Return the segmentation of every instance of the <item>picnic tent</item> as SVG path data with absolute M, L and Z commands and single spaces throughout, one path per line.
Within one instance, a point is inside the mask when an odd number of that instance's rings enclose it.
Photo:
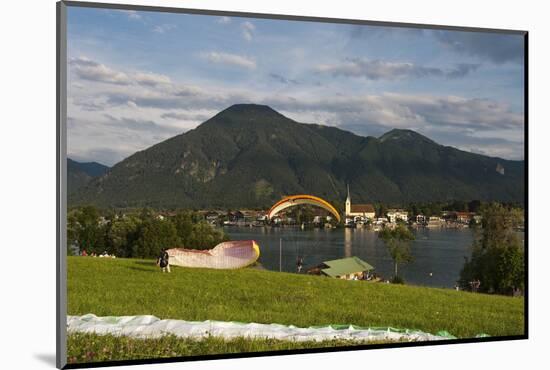
M 334 278 L 346 279 L 363 278 L 363 272 L 368 272 L 374 270 L 374 267 L 357 257 L 353 256 L 351 257 L 327 261 L 322 263 L 327 266 L 327 268 L 321 269 L 321 273 Z

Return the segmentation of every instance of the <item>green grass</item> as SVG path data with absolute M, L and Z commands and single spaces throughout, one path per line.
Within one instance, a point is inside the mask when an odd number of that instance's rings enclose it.
M 444 330 L 460 338 L 472 337 L 481 333 L 497 336 L 523 334 L 523 298 L 476 294 L 451 290 L 358 281 L 346 281 L 323 277 L 274 272 L 254 269 L 224 270 L 173 268 L 171 274 L 161 273 L 152 260 L 110 259 L 83 257 L 68 257 L 68 315 L 79 315 L 91 313 L 101 316 L 141 315 L 148 314 L 164 319 L 179 319 L 193 321 L 210 320 L 291 324 L 301 327 L 334 324 L 352 324 L 361 326 L 407 328 L 433 333 Z M 171 336 L 158 339 L 139 339 L 88 334 L 73 334 L 68 336 L 68 362 L 80 362 L 185 356 L 350 345 L 341 341 L 295 343 L 286 341 L 247 339 L 224 340 L 219 338 L 208 338 L 204 340 L 183 339 Z
M 156 339 L 138 339 L 121 336 L 76 333 L 69 335 L 67 354 L 69 363 L 144 359 L 205 355 L 258 352 L 299 349 L 320 348 L 357 345 L 362 343 L 339 340 L 317 342 L 313 341 L 295 342 L 270 339 L 252 339 L 239 338 L 228 340 L 212 337 L 201 340 L 182 339 L 175 336 L 166 336 Z

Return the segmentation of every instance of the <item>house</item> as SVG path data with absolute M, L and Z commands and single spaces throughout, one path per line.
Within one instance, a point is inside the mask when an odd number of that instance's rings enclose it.
M 345 215 L 346 219 L 352 219 L 354 222 L 358 219 L 366 220 L 368 219 L 372 220 L 375 216 L 375 210 L 372 204 L 352 204 L 348 185 L 348 191 L 345 206 Z
M 471 212 L 448 211 L 447 211 L 442 213 L 442 218 L 447 221 L 459 223 L 468 224 L 472 219 L 475 215 L 475 213 Z
M 388 219 L 385 217 L 380 217 L 376 218 L 376 219 L 374 223 L 377 224 L 382 225 L 388 222 Z
M 241 211 L 245 220 L 247 221 L 251 221 L 255 219 L 258 215 L 258 212 L 253 210 L 244 210 L 242 211 Z
M 456 221 L 462 223 L 469 223 L 475 215 L 475 213 L 471 212 L 455 212 Z
M 210 222 L 214 222 L 218 220 L 219 215 L 218 212 L 212 211 L 210 211 L 205 214 L 205 219 Z
M 416 223 L 421 224 L 425 224 L 427 221 L 427 217 L 425 215 L 419 214 L 417 215 L 416 216 Z
M 390 223 L 394 223 L 400 220 L 404 222 L 408 222 L 408 212 L 404 210 L 400 209 L 391 209 L 387 211 L 386 215 Z
M 445 220 L 439 217 L 435 216 L 431 216 L 430 218 L 429 216 L 428 222 L 426 226 L 429 227 L 440 227 L 444 225 L 445 221 Z
M 245 216 L 244 215 L 241 211 L 235 211 L 233 212 L 228 212 L 228 220 L 231 222 L 235 222 L 244 221 Z
M 268 221 L 268 217 L 267 214 L 263 213 L 257 213 L 256 217 L 256 221 L 263 222 L 264 222 Z
M 371 265 L 357 257 L 354 256 L 346 258 L 327 261 L 323 262 L 325 268 L 321 268 L 321 273 L 327 276 L 335 278 L 350 280 L 363 279 L 365 272 L 369 272 L 375 269 Z

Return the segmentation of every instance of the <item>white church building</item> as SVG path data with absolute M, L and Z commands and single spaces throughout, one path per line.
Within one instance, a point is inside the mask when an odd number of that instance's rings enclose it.
M 348 189 L 347 196 L 345 204 L 345 218 L 350 219 L 356 221 L 360 219 L 365 220 L 369 219 L 371 220 L 375 218 L 375 210 L 373 204 L 352 204 L 351 198 L 349 190 L 349 184 Z

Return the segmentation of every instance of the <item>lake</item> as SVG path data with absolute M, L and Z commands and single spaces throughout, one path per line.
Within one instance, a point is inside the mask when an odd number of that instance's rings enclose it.
M 244 240 L 253 239 L 257 241 L 260 247 L 260 255 L 259 262 L 268 270 L 279 271 L 279 243 L 282 238 L 282 270 L 288 272 L 296 272 L 296 263 L 298 256 L 302 256 L 304 261 L 302 273 L 324 261 L 352 256 L 356 256 L 367 262 L 375 268 L 375 272 L 386 279 L 390 279 L 393 274 L 393 262 L 385 246 L 374 231 L 366 229 L 321 229 L 301 230 L 296 228 L 242 227 L 225 227 L 224 231 L 234 240 Z M 453 288 L 458 279 L 465 258 L 470 256 L 474 233 L 471 229 L 442 229 L 422 229 L 414 230 L 417 239 L 411 243 L 411 251 L 414 258 L 413 262 L 399 266 L 399 274 L 410 284 L 448 288 Z

